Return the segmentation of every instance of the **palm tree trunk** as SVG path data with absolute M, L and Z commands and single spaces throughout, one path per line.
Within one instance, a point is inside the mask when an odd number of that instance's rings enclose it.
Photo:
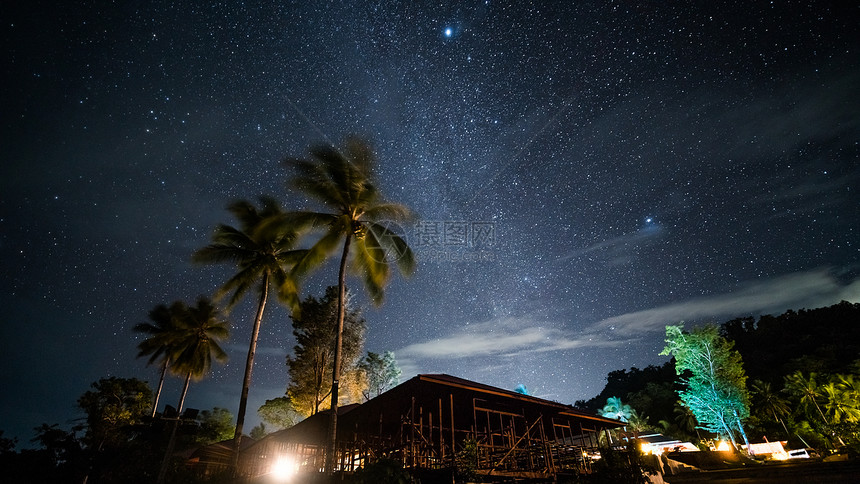
M 781 418 L 779 418 L 775 412 L 776 411 L 772 409 L 772 411 L 773 415 L 778 422 L 782 425 L 786 433 L 786 438 L 787 440 L 790 436 L 790 435 L 784 422 Z
M 152 412 L 152 417 L 153 419 L 156 415 L 159 401 L 162 390 L 167 368 L 168 368 L 169 364 L 169 358 L 166 358 L 162 366 L 158 388 L 154 400 Z
M 344 245 L 339 271 L 337 330 L 334 354 L 331 396 L 330 435 L 328 454 L 326 456 L 326 472 L 331 475 L 334 471 L 336 446 L 337 428 L 337 415 L 339 382 L 341 370 L 341 361 L 342 339 L 345 311 L 345 275 L 346 265 L 351 239 L 351 234 L 346 234 Z
M 177 409 L 177 414 L 174 421 L 164 458 L 157 479 L 157 483 L 159 484 L 163 483 L 169 466 L 170 458 L 175 447 L 175 441 L 178 425 L 179 427 L 180 418 L 190 383 L 191 377 L 191 371 L 189 371 L 186 377 Z
M 237 421 L 234 436 L 234 441 L 233 448 L 234 452 L 232 465 L 234 473 L 238 471 L 239 452 L 243 430 L 252 371 L 258 337 L 263 313 L 266 305 L 269 282 L 269 274 L 265 273 L 262 283 L 261 290 L 261 295 L 254 323 L 247 357 L 242 389 L 237 417 Z

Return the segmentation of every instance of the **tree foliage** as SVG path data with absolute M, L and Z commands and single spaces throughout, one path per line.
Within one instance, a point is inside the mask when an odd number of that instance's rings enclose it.
M 403 205 L 386 201 L 377 187 L 373 170 L 375 156 L 368 142 L 351 137 L 340 150 L 333 146 L 321 146 L 310 149 L 311 160 L 291 160 L 287 163 L 296 170 L 289 185 L 324 207 L 324 212 L 309 210 L 293 213 L 286 220 L 289 226 L 307 227 L 322 229 L 323 233 L 295 266 L 292 273 L 302 276 L 315 269 L 342 246 L 338 273 L 337 326 L 332 376 L 330 425 L 326 463 L 327 472 L 333 472 L 337 430 L 337 413 L 340 379 L 345 360 L 341 355 L 346 309 L 346 267 L 363 280 L 365 288 L 376 305 L 381 304 L 386 286 L 390 278 L 390 266 L 395 265 L 403 275 L 410 275 L 416 266 L 413 252 L 401 235 L 391 229 L 389 222 L 409 221 L 415 218 L 411 210 Z
M 367 354 L 358 364 L 361 373 L 366 384 L 366 388 L 363 392 L 364 399 L 367 400 L 379 395 L 398 384 L 402 372 L 397 363 L 393 351 L 385 351 L 382 355 L 372 352 L 367 352 Z
M 681 379 L 685 386 L 679 395 L 684 404 L 692 410 L 701 428 L 713 432 L 722 434 L 736 442 L 735 431 L 746 441 L 746 436 L 742 422 L 749 417 L 749 396 L 746 386 L 746 378 L 740 354 L 733 349 L 733 343 L 720 336 L 717 325 L 712 324 L 696 328 L 686 333 L 681 326 L 666 326 L 666 346 L 660 355 L 673 355 L 676 362 L 676 374 L 683 375 Z
M 99 448 L 105 445 L 121 444 L 127 441 L 128 437 L 122 432 L 130 427 L 143 422 L 151 403 L 152 392 L 147 383 L 135 378 L 110 377 L 101 379 L 91 385 L 92 389 L 84 393 L 78 400 L 78 405 L 86 414 L 86 429 L 83 441 L 86 445 L 95 448 Z
M 199 444 L 204 445 L 225 441 L 233 437 L 235 429 L 233 422 L 233 415 L 229 410 L 219 407 L 215 407 L 211 410 L 203 410 L 198 417 L 199 425 L 199 430 L 195 436 L 194 441 Z
M 279 430 L 291 427 L 301 420 L 302 416 L 297 412 L 288 396 L 283 396 L 267 400 L 258 410 L 258 415 L 267 423 L 273 426 L 275 430 Z
M 294 305 L 297 298 L 297 288 L 289 272 L 295 262 L 304 255 L 304 251 L 293 249 L 299 235 L 292 227 L 273 222 L 284 214 L 278 202 L 271 198 L 262 197 L 260 209 L 244 199 L 233 203 L 227 208 L 240 223 L 239 229 L 222 223 L 216 228 L 211 244 L 193 253 L 194 262 L 211 264 L 228 263 L 236 265 L 238 271 L 222 285 L 215 296 L 220 297 L 232 292 L 227 307 L 232 307 L 253 287 L 260 293 L 252 329 L 245 368 L 234 437 L 236 441 L 234 445 L 235 453 L 234 466 L 238 465 L 238 451 L 243 429 L 252 372 L 260 326 L 267 301 L 270 285 L 274 287 L 282 300 Z
M 335 343 L 337 335 L 337 311 L 338 287 L 331 286 L 326 289 L 325 295 L 319 299 L 311 295 L 307 296 L 301 303 L 300 316 L 291 315 L 293 331 L 297 343 L 294 347 L 294 355 L 286 357 L 290 381 L 287 390 L 287 394 L 294 409 L 303 416 L 312 416 L 330 405 L 330 399 Z M 357 369 L 355 365 L 363 349 L 366 324 L 359 308 L 353 308 L 348 297 L 343 327 L 342 353 L 346 390 L 342 396 L 347 400 L 356 401 L 361 395 L 361 388 L 357 388 Z

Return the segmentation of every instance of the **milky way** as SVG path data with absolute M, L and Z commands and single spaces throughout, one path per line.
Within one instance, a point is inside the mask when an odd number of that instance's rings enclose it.
M 209 294 L 230 275 L 229 269 L 193 266 L 189 254 L 208 243 L 216 222 L 234 223 L 223 208 L 233 199 L 275 194 L 290 208 L 305 208 L 307 202 L 286 191 L 283 158 L 304 156 L 309 146 L 361 135 L 372 142 L 379 158 L 378 181 L 387 198 L 409 205 L 421 215 L 421 223 L 403 229 L 421 261 L 412 279 L 393 278 L 382 307 L 374 309 L 355 280 L 353 288 L 366 308 L 369 351 L 394 350 L 406 376 L 438 371 L 510 389 L 524 383 L 533 394 L 567 403 L 599 393 L 608 370 L 661 363 L 662 328 L 682 320 L 691 323 L 860 301 L 860 196 L 859 7 L 820 2 L 699 2 L 679 7 L 660 2 L 552 2 L 552 7 L 486 2 L 279 2 L 274 5 L 136 5 L 129 2 L 3 7 L 4 75 L 0 221 L 2 329 L 2 429 L 27 443 L 32 428 L 44 422 L 68 425 L 76 417 L 75 400 L 97 378 L 112 375 L 157 380 L 156 371 L 135 358 L 138 338 L 130 329 L 156 304 Z M 265 319 L 249 408 L 283 394 L 287 380 L 284 358 L 294 345 L 286 310 L 274 307 Z M 235 308 L 229 364 L 189 390 L 190 407 L 226 407 L 235 412 L 253 308 L 250 302 Z M 306 283 L 302 292 L 318 295 L 335 280 L 336 267 L 328 265 Z M 170 381 L 165 399 L 177 398 L 180 382 Z

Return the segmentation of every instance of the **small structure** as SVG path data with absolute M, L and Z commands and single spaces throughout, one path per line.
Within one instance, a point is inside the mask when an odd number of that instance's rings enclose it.
M 478 475 L 552 479 L 560 473 L 589 472 L 601 431 L 622 426 L 623 422 L 599 416 L 567 405 L 442 374 L 422 374 L 362 404 L 348 405 L 338 409 L 338 440 L 335 471 L 350 473 L 368 464 L 384 458 L 396 460 L 415 472 L 449 474 L 466 460 Z M 240 471 L 248 477 L 262 476 L 286 467 L 297 473 L 323 473 L 329 415 L 321 412 L 301 422 L 294 427 L 271 434 L 243 452 L 240 459 Z
M 665 452 L 691 452 L 700 451 L 697 447 L 690 442 L 686 442 L 671 438 L 659 433 L 652 434 L 644 434 L 637 437 L 640 443 L 642 452 L 646 454 L 661 454 Z

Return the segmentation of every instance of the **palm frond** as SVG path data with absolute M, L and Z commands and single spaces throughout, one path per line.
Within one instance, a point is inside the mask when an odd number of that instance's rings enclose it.
M 381 203 L 370 207 L 365 210 L 362 218 L 368 221 L 376 221 L 389 220 L 397 222 L 406 222 L 411 223 L 417 220 L 417 214 L 407 207 L 401 204 L 393 203 Z
M 382 250 L 385 255 L 384 263 L 396 263 L 401 274 L 406 275 L 411 275 L 414 271 L 416 264 L 415 256 L 408 244 L 400 235 L 392 231 L 384 225 L 373 222 L 368 222 L 364 224 L 367 228 L 369 233 L 373 233 L 376 242 Z
M 349 221 L 343 219 L 346 217 L 339 217 L 336 222 L 331 224 L 329 228 L 323 236 L 309 248 L 303 257 L 292 268 L 291 275 L 297 279 L 300 279 L 327 259 L 339 246 L 344 233 L 344 224 Z

